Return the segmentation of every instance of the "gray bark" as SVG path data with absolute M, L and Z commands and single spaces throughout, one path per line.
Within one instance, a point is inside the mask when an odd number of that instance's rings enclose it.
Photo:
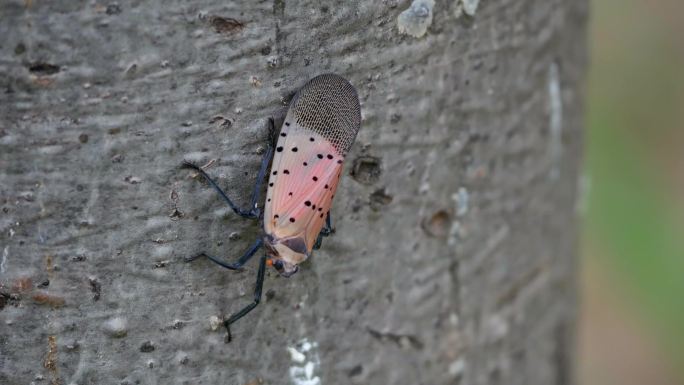
M 0 90 L 0 384 L 257 384 L 572 384 L 572 351 L 576 305 L 576 203 L 580 160 L 587 1 L 483 0 L 474 15 L 456 16 L 460 1 L 436 1 L 430 18 L 415 16 L 429 27 L 422 38 L 401 34 L 396 21 L 411 1 L 164 1 L 105 3 L 77 1 L 54 2 L 9 0 L 0 4 Z M 209 187 L 177 167 L 184 158 L 202 163 L 236 201 L 246 205 L 267 138 L 267 117 L 278 114 L 294 91 L 309 78 L 324 71 L 342 74 L 358 88 L 364 118 L 332 211 L 336 231 L 294 277 L 285 280 L 269 270 L 262 305 L 233 327 L 234 341 L 225 343 L 225 331 L 211 324 L 250 302 L 257 261 L 241 272 L 228 272 L 205 260 L 184 264 L 183 257 L 202 251 L 235 259 L 260 233 L 259 224 L 236 217 Z

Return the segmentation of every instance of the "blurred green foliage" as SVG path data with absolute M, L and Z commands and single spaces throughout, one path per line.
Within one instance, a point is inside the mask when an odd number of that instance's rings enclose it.
M 592 56 L 589 82 L 586 168 L 590 178 L 589 204 L 584 235 L 588 245 L 598 246 L 602 251 L 591 254 L 601 259 L 590 263 L 598 263 L 613 271 L 623 284 L 625 296 L 653 327 L 662 344 L 672 356 L 674 365 L 684 373 L 684 239 L 682 232 L 682 197 L 678 196 L 673 181 L 682 180 L 683 171 L 672 165 L 684 157 L 683 135 L 684 79 L 680 74 L 684 66 L 684 2 L 672 0 L 594 0 L 592 12 L 591 51 Z

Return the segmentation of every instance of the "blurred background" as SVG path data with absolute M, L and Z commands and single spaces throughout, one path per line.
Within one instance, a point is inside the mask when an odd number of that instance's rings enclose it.
M 586 148 L 586 209 L 583 236 L 581 325 L 579 335 L 578 378 L 581 385 L 684 384 L 684 217 L 684 75 L 684 0 L 592 0 L 591 29 L 591 67 L 588 85 Z

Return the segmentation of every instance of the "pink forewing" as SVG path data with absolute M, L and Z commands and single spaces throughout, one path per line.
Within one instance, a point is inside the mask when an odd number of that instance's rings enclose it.
M 310 252 L 324 223 L 332 204 L 332 199 L 336 190 L 342 166 L 343 158 L 332 145 L 321 136 L 308 130 L 303 129 L 294 123 L 284 126 L 277 145 L 270 176 L 264 218 L 264 227 L 266 232 L 278 238 L 285 238 L 295 236 L 303 236 Z

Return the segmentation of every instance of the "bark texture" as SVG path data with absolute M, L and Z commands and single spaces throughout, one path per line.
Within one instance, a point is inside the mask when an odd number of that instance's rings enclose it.
M 173 0 L 104 2 L 7 0 L 0 5 L 0 303 L 0 383 L 5 384 L 315 384 L 572 384 L 572 355 L 576 305 L 576 206 L 580 160 L 587 1 L 483 0 L 473 15 L 458 15 L 460 9 L 473 10 L 474 1 L 420 1 L 404 20 L 417 20 L 429 26 L 421 38 L 400 34 L 397 21 L 411 1 L 189 1 Z M 294 91 L 309 78 L 324 71 L 342 74 L 358 88 L 362 104 L 363 126 L 348 159 L 332 213 L 337 232 L 323 242 L 323 248 L 289 280 L 268 272 L 262 305 L 233 328 L 234 342 L 224 342 L 225 331 L 212 325 L 251 301 L 256 260 L 242 272 L 228 272 L 205 260 L 187 264 L 182 257 L 203 251 L 235 259 L 259 234 L 260 226 L 234 215 L 208 186 L 177 167 L 183 159 L 209 164 L 207 169 L 236 201 L 246 205 L 267 139 L 267 117 L 278 114 Z M 421 31 L 419 24 L 401 31 Z

